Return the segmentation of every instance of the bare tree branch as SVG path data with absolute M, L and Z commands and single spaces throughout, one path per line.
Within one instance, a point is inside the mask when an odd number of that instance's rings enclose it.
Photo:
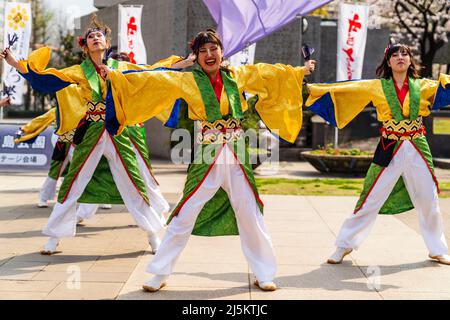
M 434 0 L 431 0 L 428 5 L 425 5 L 426 9 L 427 12 L 431 12 L 430 9 L 434 2 Z
M 442 7 L 438 8 L 437 12 L 440 12 L 445 10 L 446 9 L 447 14 L 449 9 L 450 9 L 450 5 L 449 5 L 445 2 L 444 1 Z
M 403 0 L 407 3 L 414 7 L 420 12 L 421 12 L 425 9 L 423 7 L 419 5 L 414 1 L 408 0 Z M 401 3 L 399 4 L 404 5 L 401 1 L 397 1 L 397 3 Z

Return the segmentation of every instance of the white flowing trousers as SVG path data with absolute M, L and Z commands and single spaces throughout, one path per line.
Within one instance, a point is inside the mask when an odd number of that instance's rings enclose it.
M 222 149 L 215 163 L 208 174 L 194 194 L 185 202 L 178 214 L 171 221 L 156 255 L 148 266 L 147 272 L 159 275 L 170 275 L 176 262 L 187 243 L 196 221 L 198 215 L 205 204 L 213 197 L 221 186 L 227 193 L 236 216 L 240 237 L 242 250 L 252 270 L 259 281 L 272 281 L 276 272 L 276 261 L 270 236 L 266 228 L 263 218 L 256 201 L 254 193 L 230 147 L 226 145 Z
M 57 180 L 54 179 L 48 176 L 47 176 L 40 190 L 40 192 L 39 197 L 41 202 L 46 202 L 54 199 L 56 195 Z M 70 161 L 71 161 L 74 149 L 72 145 L 73 144 L 70 144 L 68 154 L 61 165 L 60 170 L 59 176 L 65 169 Z
M 39 195 L 40 202 L 46 202 L 54 199 L 56 195 L 57 180 L 54 179 L 48 176 L 47 176 L 42 186 L 41 187 Z
M 104 130 L 99 140 L 89 155 L 72 185 L 69 194 L 63 203 L 56 203 L 47 224 L 43 229 L 43 233 L 48 236 L 57 238 L 74 236 L 76 232 L 76 203 L 78 199 L 91 179 L 94 172 L 102 156 L 106 157 L 114 180 L 126 206 L 138 226 L 149 234 L 154 234 L 163 228 L 165 221 L 155 211 L 151 206 L 146 203 L 129 177 L 114 146 L 111 136 Z
M 367 196 L 360 210 L 348 217 L 342 226 L 336 241 L 336 247 L 357 249 L 368 235 L 374 223 L 381 208 L 389 196 L 398 179 L 402 176 L 411 199 L 418 213 L 421 233 L 430 254 L 435 255 L 448 254 L 448 248 L 445 237 L 443 223 L 438 201 L 438 195 L 436 185 L 425 161 L 410 140 L 406 140 L 401 145 L 388 166 L 384 170 L 381 174 L 370 192 Z
M 95 214 L 97 212 L 100 205 L 96 203 L 80 203 L 76 212 L 77 217 L 82 219 L 85 220 L 91 219 Z
M 133 146 L 136 155 L 139 169 L 141 176 L 144 181 L 148 197 L 151 205 L 159 216 L 164 220 L 165 218 L 163 213 L 169 213 L 170 207 L 167 201 L 160 190 L 158 185 L 156 181 L 152 175 L 143 158 L 134 145 Z M 99 208 L 99 204 L 95 204 L 81 203 L 78 208 L 77 212 L 77 216 L 85 220 L 87 220 L 93 217 Z
M 163 213 L 167 213 L 170 209 L 170 205 L 164 197 L 159 187 L 157 182 L 150 172 L 150 168 L 148 168 L 146 163 L 142 156 L 133 143 L 133 148 L 135 152 L 138 164 L 139 169 L 142 177 L 145 183 L 147 194 L 149 198 L 150 203 L 157 213 L 164 219 Z

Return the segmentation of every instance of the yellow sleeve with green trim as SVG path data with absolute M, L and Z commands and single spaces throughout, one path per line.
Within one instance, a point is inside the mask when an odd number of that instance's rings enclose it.
M 245 66 L 231 69 L 234 77 L 238 85 L 240 92 L 244 91 L 258 96 L 259 98 L 256 109 L 261 119 L 270 130 L 284 140 L 294 143 L 302 127 L 302 107 L 303 103 L 302 94 L 302 89 L 305 67 L 294 67 L 289 65 L 277 64 L 269 64 L 257 63 L 259 64 Z
M 50 92 L 50 93 L 58 91 L 72 83 L 78 83 L 83 80 L 84 76 L 81 71 L 78 65 L 59 70 L 52 68 L 47 68 L 49 62 L 51 57 L 51 49 L 46 46 L 34 51 L 29 55 L 28 60 L 22 60 L 18 62 L 26 72 L 20 74 L 27 79 L 35 90 L 42 92 Z
M 42 92 L 55 92 L 58 100 L 57 117 L 58 123 L 57 134 L 62 134 L 76 128 L 79 122 L 86 112 L 86 102 L 92 100 L 92 91 L 80 65 L 76 65 L 59 70 L 52 68 L 47 68 L 51 55 L 51 49 L 46 46 L 34 51 L 29 55 L 28 60 L 21 60 L 19 62 L 27 72 L 21 74 L 30 82 L 33 89 Z M 101 87 L 103 96 L 106 97 L 106 82 L 101 79 Z

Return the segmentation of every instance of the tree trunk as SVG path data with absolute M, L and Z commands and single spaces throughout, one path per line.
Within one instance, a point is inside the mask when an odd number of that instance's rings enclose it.
M 422 56 L 422 64 L 423 68 L 421 74 L 422 77 L 432 77 L 432 65 L 434 57 L 436 53 L 436 51 L 434 50 L 430 50 L 424 55 L 426 56 Z

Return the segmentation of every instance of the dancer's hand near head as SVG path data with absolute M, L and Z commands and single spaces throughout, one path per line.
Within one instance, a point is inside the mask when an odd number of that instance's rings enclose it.
M 306 69 L 305 71 L 305 75 L 309 75 L 313 73 L 315 69 L 316 61 L 317 60 L 308 60 L 307 62 L 306 60 L 304 65 Z
M 187 58 L 172 65 L 171 68 L 180 69 L 182 69 L 190 67 L 194 64 L 196 60 L 196 56 L 194 53 L 190 53 L 188 57 Z
M 10 97 L 5 97 L 7 98 L 0 99 L 0 108 L 3 107 L 5 107 L 11 104 Z
M 103 64 L 99 66 L 101 73 L 102 78 L 106 80 L 109 80 L 109 75 L 111 71 L 111 70 L 108 66 Z
M 27 72 L 19 63 L 9 48 L 5 48 L 0 54 L 0 57 L 6 61 L 9 65 L 15 68 L 20 72 L 22 73 L 26 73 Z

